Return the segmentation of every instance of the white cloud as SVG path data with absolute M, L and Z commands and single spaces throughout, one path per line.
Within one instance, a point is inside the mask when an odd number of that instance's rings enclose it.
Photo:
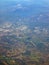
M 48 30 L 44 28 L 43 27 L 43 32 L 44 34 L 48 34 Z
M 9 7 L 8 8 L 6 11 L 15 11 L 17 9 L 22 9 L 26 8 L 21 5 L 23 4 L 19 4 L 19 3 L 15 5 L 13 5 Z
M 18 4 L 17 3 L 16 8 L 22 8 L 24 7 L 20 4 Z
M 27 26 L 23 25 L 22 26 L 21 25 L 19 29 L 22 31 L 23 31 L 27 29 Z
M 36 34 L 40 34 L 41 32 L 39 27 L 35 27 L 34 31 Z
M 34 32 L 38 34 L 42 33 L 41 32 L 41 31 L 37 29 L 37 31 L 35 28 Z

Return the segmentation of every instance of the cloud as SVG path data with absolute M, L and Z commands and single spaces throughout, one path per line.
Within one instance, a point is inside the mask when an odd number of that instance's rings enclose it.
M 14 11 L 18 9 L 24 10 L 28 8 L 27 7 L 22 5 L 20 2 L 19 4 L 17 4 L 11 7 L 10 10 Z
M 20 4 L 18 4 L 17 3 L 16 8 L 22 8 L 24 7 Z
M 45 28 L 43 28 L 43 32 L 44 34 L 48 34 L 48 30 Z
M 35 27 L 34 31 L 36 34 L 40 34 L 41 32 L 39 27 Z
M 22 31 L 26 31 L 24 30 L 28 29 L 28 27 L 24 25 L 23 25 L 18 28 Z
M 41 32 L 41 31 L 37 29 L 37 31 L 35 28 L 34 32 L 38 34 L 42 33 Z
M 17 5 L 13 5 L 9 7 L 8 7 L 7 11 L 15 11 L 17 9 L 23 9 L 25 8 L 21 5 L 23 4 L 15 4 Z

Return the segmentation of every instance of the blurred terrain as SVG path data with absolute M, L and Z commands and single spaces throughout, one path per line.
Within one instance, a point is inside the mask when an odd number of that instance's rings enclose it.
M 29 1 L 31 0 L 23 0 L 25 1 L 20 0 L 20 1 L 15 0 L 13 1 L 14 0 L 7 1 L 9 0 L 5 1 L 7 0 L 2 1 L 4 0 L 0 1 L 0 65 L 49 65 L 49 1 L 47 0 L 48 1 L 44 0 L 46 1 L 42 0 L 38 1 L 38 0 L 37 1 L 35 0 Z

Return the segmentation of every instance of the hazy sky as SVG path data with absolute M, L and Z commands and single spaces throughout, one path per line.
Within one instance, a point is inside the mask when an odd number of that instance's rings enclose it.
M 46 4 L 44 5 L 49 5 L 49 0 L 0 0 L 0 2 L 9 1 L 24 1 L 33 3 L 38 4 L 44 4 L 42 5 Z
M 0 0 L 1 1 L 23 1 L 34 2 L 42 2 L 49 3 L 49 0 Z

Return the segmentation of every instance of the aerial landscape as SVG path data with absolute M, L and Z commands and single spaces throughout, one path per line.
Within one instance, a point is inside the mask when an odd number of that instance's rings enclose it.
M 0 0 L 0 65 L 49 65 L 49 1 L 47 0 Z

